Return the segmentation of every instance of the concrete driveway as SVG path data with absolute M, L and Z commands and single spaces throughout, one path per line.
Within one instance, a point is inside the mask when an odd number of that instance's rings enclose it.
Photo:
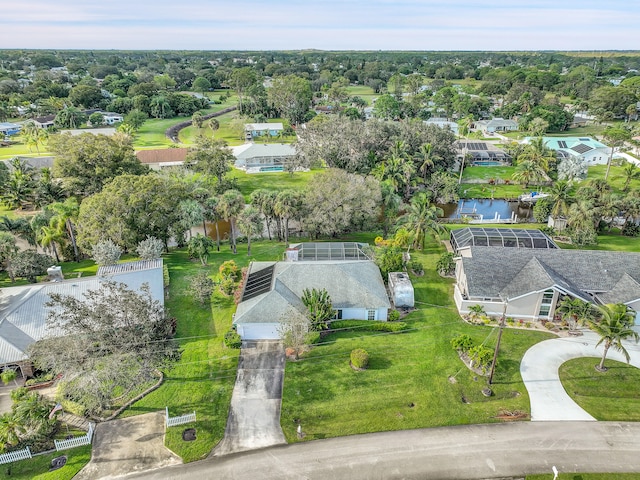
M 164 445 L 164 412 L 155 412 L 128 418 L 101 423 L 97 425 L 93 440 L 92 455 L 91 461 L 75 476 L 73 480 L 90 480 L 118 478 L 132 473 L 152 470 L 182 463 L 181 459 L 170 451 Z
M 598 363 L 603 351 L 602 346 L 595 347 L 599 337 L 594 333 L 585 329 L 581 337 L 567 337 L 548 340 L 539 343 L 530 348 L 525 354 L 521 362 L 521 374 L 530 397 L 531 421 L 596 421 L 593 417 L 576 404 L 565 391 L 559 378 L 558 370 L 563 363 L 574 358 L 585 357 L 594 357 L 594 366 Z M 623 342 L 631 357 L 630 364 L 640 369 L 640 348 L 636 343 Z M 622 354 L 610 348 L 607 355 L 607 359 L 627 362 Z
M 252 341 L 243 343 L 224 438 L 211 454 L 217 456 L 287 443 L 279 423 L 285 360 L 283 345 L 277 341 Z

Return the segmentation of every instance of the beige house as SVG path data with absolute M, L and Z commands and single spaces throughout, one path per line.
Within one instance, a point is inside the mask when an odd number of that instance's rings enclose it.
M 552 320 L 558 303 L 565 295 L 595 304 L 622 303 L 640 312 L 640 254 L 625 252 L 489 247 L 471 246 L 468 256 L 458 257 L 456 269 L 456 283 L 454 289 L 454 299 L 460 313 L 465 315 L 473 305 L 482 305 L 489 316 L 501 316 L 506 303 L 506 315 L 517 319 L 536 320 Z

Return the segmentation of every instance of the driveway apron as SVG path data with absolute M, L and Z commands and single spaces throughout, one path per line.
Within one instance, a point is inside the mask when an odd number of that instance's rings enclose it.
M 243 343 L 224 438 L 211 454 L 215 456 L 262 448 L 286 443 L 280 424 L 280 415 L 285 359 L 282 343 L 275 341 L 251 341 Z
M 530 397 L 531 421 L 596 421 L 593 417 L 576 404 L 566 392 L 560 380 L 558 371 L 560 366 L 567 361 L 575 358 L 586 357 L 594 357 L 594 366 L 598 363 L 603 351 L 602 345 L 596 347 L 599 337 L 593 332 L 585 330 L 583 336 L 562 338 L 547 340 L 539 343 L 527 350 L 521 362 L 521 375 Z M 631 358 L 629 363 L 640 369 L 640 348 L 634 343 L 623 342 Z M 623 355 L 612 348 L 608 351 L 607 359 L 627 362 Z

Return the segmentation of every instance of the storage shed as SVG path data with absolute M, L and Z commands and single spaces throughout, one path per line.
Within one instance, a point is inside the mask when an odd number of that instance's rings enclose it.
M 393 303 L 396 308 L 401 307 L 414 307 L 414 289 L 407 273 L 401 272 L 390 272 L 388 276 L 388 283 Z

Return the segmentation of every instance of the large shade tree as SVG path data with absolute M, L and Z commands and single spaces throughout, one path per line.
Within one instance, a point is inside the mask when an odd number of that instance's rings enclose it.
M 98 414 L 113 403 L 114 398 L 139 386 L 152 379 L 156 370 L 178 356 L 177 346 L 171 339 L 173 327 L 161 304 L 153 298 L 147 285 L 143 285 L 140 291 L 129 290 L 125 284 L 105 281 L 97 290 L 90 290 L 81 298 L 51 293 L 47 326 L 60 332 L 62 336 L 45 338 L 30 346 L 30 357 L 38 368 L 62 374 L 62 379 L 66 386 L 62 391 L 65 397 L 82 404 L 92 414 Z

